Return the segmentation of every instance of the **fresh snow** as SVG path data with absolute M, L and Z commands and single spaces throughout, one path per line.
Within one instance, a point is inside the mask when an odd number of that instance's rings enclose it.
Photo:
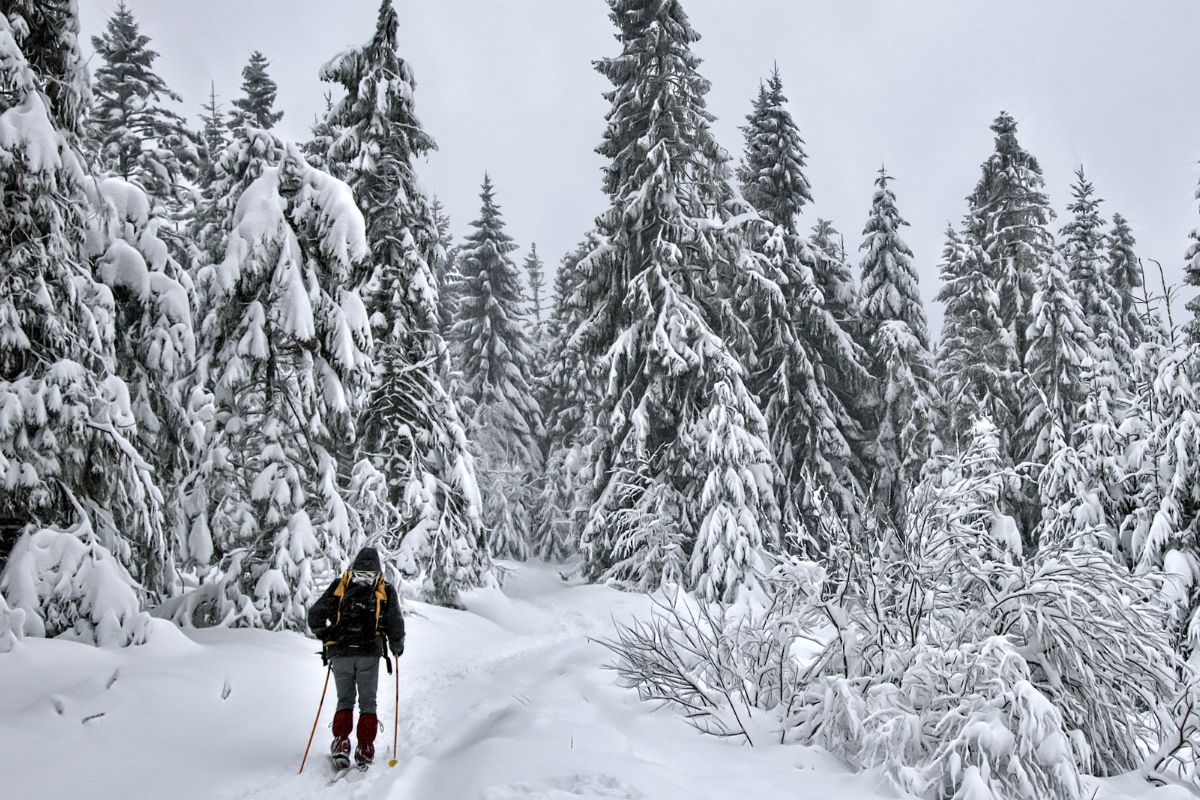
M 399 766 L 390 769 L 395 680 L 381 670 L 379 711 L 383 721 L 374 768 L 327 789 L 332 772 L 325 756 L 335 698 L 331 685 L 304 775 L 296 775 L 324 679 L 315 641 L 294 633 L 219 629 L 183 631 L 155 619 L 147 644 L 128 648 L 99 648 L 58 639 L 23 639 L 0 663 L 0 764 L 6 798 L 125 800 L 137 797 L 283 799 L 342 797 L 400 800 L 636 800 L 865 800 L 892 796 L 871 775 L 855 775 L 820 750 L 791 745 L 750 747 L 698 733 L 672 712 L 657 710 L 617 684 L 609 652 L 595 640 L 610 637 L 614 623 L 649 614 L 650 598 L 560 578 L 561 566 L 530 563 L 511 567 L 504 590 L 482 589 L 466 594 L 466 612 L 410 602 L 406 653 L 400 661 Z M 1191 795 L 1181 788 L 1152 789 L 1135 775 L 1098 783 L 1097 800 L 1180 800 Z

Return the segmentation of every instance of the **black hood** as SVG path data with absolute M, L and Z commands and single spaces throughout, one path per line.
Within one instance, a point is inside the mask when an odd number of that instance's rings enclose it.
M 372 547 L 364 547 L 357 555 L 351 567 L 352 570 L 361 571 L 382 572 L 382 567 L 380 558 L 376 549 Z

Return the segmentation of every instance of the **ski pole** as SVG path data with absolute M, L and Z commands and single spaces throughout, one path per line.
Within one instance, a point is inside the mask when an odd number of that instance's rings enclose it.
M 397 756 L 398 752 L 398 717 L 399 695 L 399 681 L 398 660 L 397 658 L 395 673 L 395 706 L 393 746 L 393 757 L 388 764 L 389 767 L 395 767 L 398 762 Z
M 298 774 L 302 774 L 311 746 L 312 741 L 315 735 L 315 731 L 318 724 L 327 690 L 331 668 L 331 664 L 327 668 L 324 684 L 316 716 L 304 755 Z

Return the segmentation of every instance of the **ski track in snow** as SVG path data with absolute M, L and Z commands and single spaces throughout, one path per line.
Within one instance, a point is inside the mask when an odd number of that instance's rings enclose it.
M 331 685 L 304 775 L 296 774 L 325 676 L 311 638 L 258 631 L 196 631 L 187 636 L 158 621 L 150 645 L 125 650 L 104 650 L 62 641 L 29 641 L 0 660 L 0 774 L 6 800 L 167 797 L 173 800 L 305 800 L 335 797 L 363 800 L 814 800 L 894 797 L 868 775 L 854 775 L 824 752 L 797 746 L 750 747 L 698 734 L 675 714 L 638 701 L 635 693 L 617 685 L 609 651 L 593 640 L 611 636 L 613 621 L 648 613 L 649 598 L 596 586 L 563 583 L 555 565 L 528 564 L 515 567 L 503 589 L 471 592 L 465 612 L 412 604 L 406 654 L 400 661 L 399 764 L 391 769 L 395 678 L 381 671 L 378 708 L 382 723 L 374 765 L 366 774 L 353 771 L 335 784 L 327 753 L 335 696 Z M 1126 778 L 1101 785 L 1100 799 L 1109 800 L 1144 793 L 1146 785 Z M 1154 800 L 1175 800 L 1170 790 L 1158 790 Z

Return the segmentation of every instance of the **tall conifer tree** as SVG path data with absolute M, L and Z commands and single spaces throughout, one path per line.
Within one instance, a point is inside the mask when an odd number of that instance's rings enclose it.
M 227 149 L 219 169 L 224 195 L 234 196 L 224 260 L 200 270 L 205 350 L 199 366 L 213 392 L 216 415 L 210 428 L 199 491 L 206 495 L 201 522 L 211 539 L 209 549 L 221 564 L 204 586 L 175 609 L 176 617 L 197 624 L 233 623 L 274 628 L 304 629 L 307 608 L 321 591 L 317 583 L 344 566 L 362 540 L 356 534 L 337 473 L 336 453 L 354 440 L 354 421 L 367 396 L 371 342 L 364 305 L 349 280 L 356 263 L 368 254 L 363 218 L 347 185 L 307 165 L 297 147 L 285 146 L 265 131 L 243 129 Z
M 1141 304 L 1141 299 L 1144 291 L 1142 270 L 1136 252 L 1136 242 L 1129 223 L 1120 213 L 1113 215 L 1111 228 L 1106 237 L 1108 265 L 1108 279 L 1119 301 L 1118 323 L 1128 339 L 1131 350 L 1140 346 L 1147 337 L 1145 311 Z
M 607 387 L 596 409 L 597 433 L 592 449 L 595 498 L 582 543 L 590 575 L 600 576 L 627 554 L 647 556 L 646 532 L 664 524 L 680 532 L 691 551 L 687 582 L 708 597 L 724 599 L 759 586 L 762 552 L 777 546 L 776 471 L 767 446 L 766 422 L 744 383 L 744 370 L 725 339 L 746 340 L 723 311 L 721 290 L 756 268 L 738 229 L 714 224 L 713 214 L 726 221 L 748 209 L 734 188 L 728 158 L 714 142 L 704 98 L 709 87 L 691 47 L 699 38 L 677 0 L 609 0 L 621 54 L 595 64 L 614 87 L 606 96 L 612 107 L 599 153 L 608 159 L 603 184 L 612 204 L 597 222 L 604 243 L 580 264 L 585 276 L 581 298 L 590 311 L 579 335 L 608 372 Z M 676 498 L 666 505 L 651 498 Z
M 767 223 L 751 240 L 764 261 L 775 288 L 760 280 L 743 282 L 733 293 L 739 305 L 739 315 L 749 320 L 752 343 L 741 355 L 750 372 L 748 383 L 766 414 L 776 460 L 782 471 L 779 503 L 790 524 L 794 515 L 812 531 L 816 526 L 813 490 L 819 489 L 833 498 L 836 509 L 852 516 L 861 495 L 860 480 L 867 476 L 854 454 L 863 437 L 861 403 L 869 386 L 865 355 L 842 322 L 857 314 L 857 309 L 840 306 L 832 300 L 852 301 L 852 293 L 833 294 L 820 285 L 818 276 L 831 277 L 825 253 L 801 237 L 799 213 L 812 198 L 811 187 L 803 171 L 806 159 L 798 129 L 787 106 L 780 75 L 776 69 L 761 89 L 744 126 L 745 154 L 738 172 L 745 197 L 754 204 Z M 843 256 L 837 263 L 852 287 Z
M 541 473 L 542 414 L 533 390 L 534 351 L 523 325 L 521 276 L 509 256 L 516 248 L 505 227 L 490 178 L 485 175 L 481 192 L 482 210 L 463 246 L 458 318 L 451 332 L 466 397 L 473 406 L 469 429 L 480 448 L 481 479 L 485 504 L 485 519 L 493 534 L 497 553 L 526 558 L 533 527 L 528 498 L 524 497 L 531 476 Z
M 1099 211 L 1102 200 L 1094 196 L 1094 188 L 1081 167 L 1075 173 L 1076 179 L 1072 186 L 1073 202 L 1067 206 L 1072 217 L 1061 229 L 1062 244 L 1061 249 L 1068 269 L 1071 289 L 1078 302 L 1084 318 L 1095 337 L 1089 345 L 1095 352 L 1094 357 L 1103 360 L 1115 360 L 1125 368 L 1132 362 L 1132 356 L 1128 334 L 1120 321 L 1121 301 L 1104 247 L 1103 220 Z
M 0 126 L 5 132 L 0 148 L 0 185 L 6 186 L 0 221 L 5 233 L 0 254 L 0 464 L 0 515 L 20 520 L 23 530 L 10 551 L 0 552 L 0 589 L 7 606 L 23 609 L 25 634 L 53 636 L 71 630 L 77 638 L 117 645 L 141 640 L 146 629 L 134 580 L 154 596 L 165 588 L 168 547 L 159 510 L 162 498 L 152 472 L 137 450 L 138 425 L 127 384 L 116 374 L 115 309 L 110 292 L 95 279 L 85 253 L 87 215 L 102 210 L 91 208 L 80 148 L 83 121 L 90 98 L 88 79 L 78 44 L 79 27 L 74 0 L 6 0 L 0 3 Z
M 881 403 L 875 414 L 875 462 L 878 467 L 873 479 L 876 495 L 895 523 L 900 525 L 908 498 L 935 446 L 935 396 L 933 366 L 929 345 L 926 314 L 920 298 L 912 252 L 900 236 L 900 229 L 908 224 L 900 215 L 889 183 L 892 179 L 881 167 L 861 249 L 864 253 L 861 270 L 863 330 L 869 341 L 872 369 Z
M 415 177 L 415 160 L 437 147 L 415 116 L 413 95 L 415 82 L 410 65 L 396 52 L 399 21 L 391 0 L 382 0 L 374 36 L 363 46 L 343 54 L 322 68 L 322 78 L 343 86 L 347 94 L 331 111 L 329 125 L 338 135 L 329 150 L 329 166 L 348 181 L 364 214 L 369 251 L 361 277 L 375 340 L 376 373 L 367 410 L 360 423 L 362 454 L 369 456 L 386 478 L 390 500 L 400 512 L 397 527 L 382 533 L 381 544 L 400 557 L 400 568 L 423 579 L 425 595 L 433 602 L 457 604 L 459 590 L 494 581 L 482 520 L 478 484 L 459 408 L 442 381 L 449 368 L 440 329 L 436 264 L 440 248 L 437 220 Z

